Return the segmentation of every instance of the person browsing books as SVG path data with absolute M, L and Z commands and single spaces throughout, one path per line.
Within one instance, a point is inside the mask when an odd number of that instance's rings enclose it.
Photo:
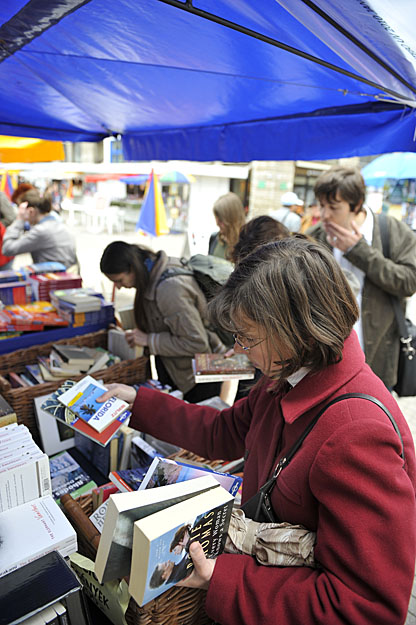
M 218 336 L 209 327 L 206 299 L 193 276 L 188 274 L 174 275 L 168 278 L 166 272 L 169 268 L 182 267 L 179 260 L 168 256 L 162 251 L 155 253 L 143 247 L 117 240 L 106 247 L 101 258 L 100 269 L 118 288 L 135 288 L 134 312 L 137 328 L 126 332 L 126 337 L 130 345 L 138 345 L 147 347 L 150 353 L 155 355 L 159 381 L 181 390 L 186 400 L 196 402 L 219 394 L 219 383 L 195 384 L 192 363 L 195 353 L 225 352 L 225 348 Z
M 4 235 L 2 253 L 8 255 L 15 255 L 25 253 L 31 253 L 34 264 L 51 261 L 55 261 L 63 263 L 67 269 L 78 266 L 76 252 L 75 241 L 57 214 L 52 211 L 51 199 L 47 196 L 41 197 L 37 189 L 30 189 L 18 198 L 20 202 L 15 220 L 6 230 Z M 30 225 L 30 229 L 26 231 L 24 226 L 27 221 Z
M 275 520 L 301 525 L 317 535 L 314 551 L 317 568 L 291 566 L 271 567 L 259 566 L 252 555 L 221 554 L 214 560 L 206 559 L 199 543 L 190 544 L 189 553 L 196 568 L 182 585 L 207 589 L 206 612 L 215 622 L 230 625 L 319 623 L 323 625 L 399 625 L 405 622 L 412 585 L 416 552 L 416 510 L 415 506 L 416 462 L 411 432 L 394 398 L 367 364 L 353 327 L 359 312 L 352 290 L 330 250 L 318 243 L 296 236 L 264 245 L 240 261 L 224 287 L 209 304 L 213 321 L 232 325 L 235 331 L 235 351 L 246 354 L 263 375 L 247 396 L 222 412 L 207 406 L 195 406 L 143 387 L 138 391 L 121 384 L 112 385 L 99 401 L 104 401 L 112 393 L 132 404 L 131 426 L 210 459 L 221 458 L 232 460 L 245 455 L 242 503 L 245 512 L 260 489 L 276 472 L 270 491 L 270 516 Z M 276 467 L 324 407 L 333 400 L 303 441 L 288 465 L 279 472 Z M 362 397 L 340 397 L 358 393 L 369 394 L 384 405 L 396 423 L 398 432 L 380 405 Z

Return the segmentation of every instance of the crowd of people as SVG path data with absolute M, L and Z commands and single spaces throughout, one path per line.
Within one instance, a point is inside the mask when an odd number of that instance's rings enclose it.
M 413 580 L 416 552 L 416 461 L 412 435 L 392 393 L 397 379 L 399 336 L 390 296 L 398 298 L 403 307 L 416 290 L 416 237 L 407 225 L 387 216 L 391 257 L 383 256 L 379 218 L 365 203 L 365 183 L 358 169 L 338 166 L 322 173 L 315 184 L 316 201 L 308 206 L 293 192 L 284 193 L 280 210 L 248 220 L 244 205 L 233 192 L 220 197 L 212 208 L 219 231 L 213 234 L 206 253 L 229 261 L 233 270 L 225 284 L 209 302 L 192 273 L 168 272 L 183 267 L 179 259 L 119 240 L 111 243 L 103 250 L 99 269 L 118 288 L 133 288 L 136 329 L 125 332 L 129 344 L 142 346 L 155 357 L 159 381 L 183 392 L 185 402 L 160 391 L 111 383 L 101 402 L 114 395 L 132 404 L 131 427 L 210 459 L 245 459 L 242 504 L 247 507 L 265 483 L 271 483 L 269 514 L 273 519 L 303 526 L 316 534 L 313 566 L 260 566 L 251 555 L 224 553 L 214 560 L 206 559 L 200 544 L 186 537 L 186 549 L 196 568 L 180 585 L 207 589 L 206 611 L 213 620 L 225 625 L 321 623 L 331 625 L 401 625 L 405 621 Z M 25 189 L 18 200 L 15 215 L 4 215 L 3 253 L 12 256 L 29 250 L 35 262 L 58 259 L 68 267 L 77 262 L 74 242 L 47 197 L 41 197 L 36 189 Z M 241 387 L 235 401 L 224 411 L 196 403 L 220 393 L 219 383 L 195 384 L 191 360 L 197 352 L 245 353 L 257 371 L 252 385 Z M 281 462 L 322 410 L 322 414 L 287 465 Z M 233 335 L 233 346 L 225 345 L 217 334 L 218 327 Z M 156 584 L 173 579 L 171 569 L 158 570 Z M 184 539 L 171 549 L 185 550 Z

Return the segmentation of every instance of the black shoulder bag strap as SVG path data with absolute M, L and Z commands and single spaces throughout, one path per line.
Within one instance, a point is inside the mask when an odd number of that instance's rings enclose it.
M 400 335 L 400 341 L 403 345 L 402 350 L 407 354 L 412 354 L 413 350 L 411 343 L 412 343 L 412 336 L 409 336 L 406 326 L 404 313 L 397 297 L 390 295 L 390 300 L 391 300 L 396 320 Z M 390 259 L 390 246 L 387 217 L 382 212 L 379 216 L 379 223 L 383 254 L 386 258 Z
M 242 506 L 242 508 L 248 518 L 260 522 L 278 522 L 275 518 L 270 499 L 270 495 L 276 480 L 282 471 L 290 462 L 323 413 L 331 406 L 345 399 L 356 398 L 364 399 L 373 403 L 382 409 L 389 419 L 401 442 L 401 451 L 400 456 L 403 460 L 403 467 L 405 462 L 404 447 L 402 437 L 399 429 L 393 417 L 387 408 L 376 397 L 361 393 L 346 393 L 332 400 L 321 409 L 305 429 L 299 438 L 286 454 L 278 461 L 272 476 L 259 490 L 255 495 Z

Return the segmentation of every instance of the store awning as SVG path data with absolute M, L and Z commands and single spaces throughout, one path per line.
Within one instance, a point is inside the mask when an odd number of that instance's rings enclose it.
M 49 141 L 33 138 L 9 136 L 0 136 L 0 163 L 11 163 L 20 162 L 24 163 L 39 162 L 45 162 L 65 160 L 65 152 L 61 141 Z
M 111 135 L 122 137 L 125 156 L 133 160 L 178 159 L 243 162 L 258 159 L 321 159 L 399 151 L 415 151 L 416 58 L 414 32 L 416 6 L 413 0 L 396 0 L 394 6 L 387 0 L 273 0 L 226 2 L 219 0 L 118 0 L 116 4 L 107 0 L 10 0 L 0 4 L 0 81 L 3 89 L 0 104 L 0 133 L 57 140 L 97 141 Z

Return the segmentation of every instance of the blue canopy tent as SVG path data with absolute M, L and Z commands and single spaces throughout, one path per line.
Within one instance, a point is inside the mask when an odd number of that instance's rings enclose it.
M 400 151 L 415 151 L 416 55 L 410 26 L 404 37 L 387 14 L 388 0 L 262 0 L 253 4 L 252 0 L 118 0 L 116 4 L 107 0 L 9 0 L 0 4 L 0 82 L 3 88 L 0 103 L 0 134 L 72 141 L 98 141 L 107 136 L 122 136 L 125 157 L 132 160 L 174 159 L 238 161 L 316 159 Z M 414 24 L 416 9 L 413 0 L 396 0 L 394 10 L 408 26 Z

